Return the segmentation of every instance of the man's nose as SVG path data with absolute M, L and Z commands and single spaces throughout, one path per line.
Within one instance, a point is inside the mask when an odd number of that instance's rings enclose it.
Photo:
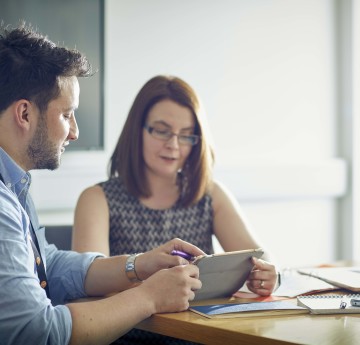
M 70 131 L 69 134 L 68 139 L 74 141 L 78 139 L 79 135 L 79 131 L 77 123 L 75 116 L 72 116 L 70 127 Z

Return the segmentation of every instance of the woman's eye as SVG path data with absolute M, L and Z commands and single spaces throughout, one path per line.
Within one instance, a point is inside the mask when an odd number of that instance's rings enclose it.
M 169 131 L 167 130 L 154 129 L 154 130 L 157 134 L 164 135 L 168 135 Z

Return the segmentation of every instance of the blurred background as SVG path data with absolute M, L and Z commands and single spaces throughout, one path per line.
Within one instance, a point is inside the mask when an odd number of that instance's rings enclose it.
M 157 74 L 176 75 L 187 81 L 198 93 L 205 108 L 213 138 L 216 155 L 215 175 L 236 197 L 244 213 L 264 248 L 271 252 L 281 267 L 329 263 L 339 260 L 360 260 L 360 232 L 357 212 L 360 193 L 359 180 L 359 100 L 360 6 L 358 0 L 185 0 L 179 1 L 157 0 L 62 0 L 0 0 L 0 18 L 9 23 L 19 19 L 29 20 L 51 39 L 69 46 L 75 45 L 86 53 L 98 72 L 94 86 L 89 87 L 90 80 L 82 80 L 78 119 L 81 136 L 87 141 L 64 154 L 62 166 L 55 172 L 33 171 L 32 193 L 43 225 L 70 225 L 73 220 L 73 210 L 80 192 L 86 187 L 106 179 L 107 164 L 135 95 L 146 81 Z

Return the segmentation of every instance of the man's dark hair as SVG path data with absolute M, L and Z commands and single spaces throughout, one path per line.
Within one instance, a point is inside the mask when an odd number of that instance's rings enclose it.
M 18 28 L 12 29 L 1 24 L 0 33 L 0 114 L 11 104 L 20 99 L 26 99 L 35 103 L 41 112 L 46 110 L 49 102 L 59 96 L 60 92 L 58 81 L 58 77 L 85 77 L 91 75 L 91 67 L 85 56 L 75 49 L 68 49 L 64 47 L 59 47 L 54 43 L 31 27 L 22 23 Z

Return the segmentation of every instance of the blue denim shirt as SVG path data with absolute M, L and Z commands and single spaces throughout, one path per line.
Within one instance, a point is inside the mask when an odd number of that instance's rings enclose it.
M 23 170 L 9 157 L 0 146 L 0 173 L 4 182 L 0 181 L 0 345 L 5 344 L 68 344 L 71 335 L 72 321 L 69 309 L 63 304 L 68 300 L 85 297 L 84 282 L 87 271 L 93 260 L 101 254 L 95 253 L 81 254 L 69 251 L 58 250 L 54 245 L 49 245 L 45 239 L 44 228 L 40 228 L 34 206 L 31 197 L 28 193 L 31 181 L 31 175 Z M 45 290 L 40 287 L 34 263 L 34 256 L 29 239 L 29 218 L 26 209 L 31 216 L 32 221 L 38 240 L 40 249 L 46 269 L 51 295 L 51 301 L 47 298 Z

